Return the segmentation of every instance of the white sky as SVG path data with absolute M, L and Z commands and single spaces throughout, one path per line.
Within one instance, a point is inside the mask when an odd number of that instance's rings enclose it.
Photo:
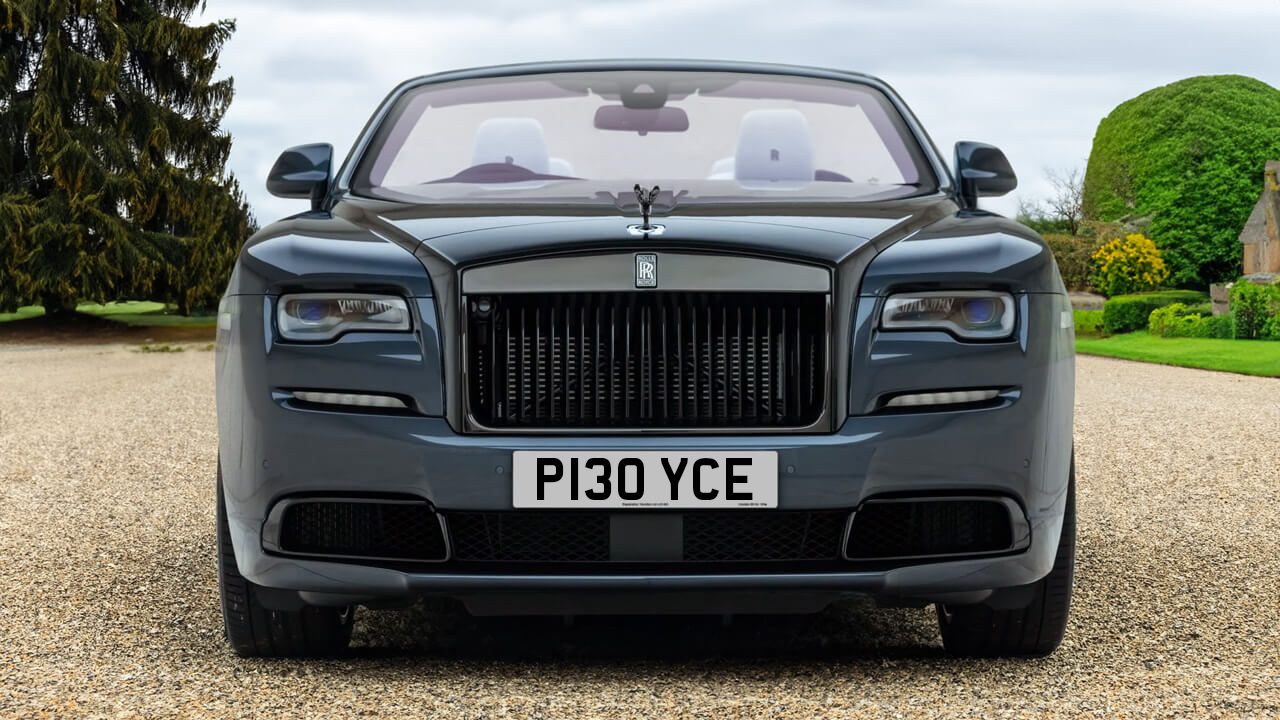
M 948 159 L 955 140 L 981 140 L 1003 148 L 1019 175 L 1020 187 L 1010 196 L 985 202 L 989 208 L 1012 215 L 1019 197 L 1036 200 L 1050 193 L 1044 169 L 1084 166 L 1097 124 L 1115 105 L 1151 88 L 1193 75 L 1237 73 L 1280 87 L 1280 0 L 876 0 L 481 0 L 437 2 L 378 0 L 209 0 L 204 19 L 235 18 L 238 29 L 222 54 L 222 73 L 235 78 L 236 96 L 223 124 L 235 139 L 230 166 L 242 182 L 261 225 L 306 208 L 304 202 L 273 198 L 264 189 L 265 175 L 281 150 L 299 143 L 327 141 L 343 156 L 376 106 L 398 82 L 421 74 L 480 65 L 543 60 L 634 57 L 731 59 L 817 65 L 872 73 L 898 89 Z

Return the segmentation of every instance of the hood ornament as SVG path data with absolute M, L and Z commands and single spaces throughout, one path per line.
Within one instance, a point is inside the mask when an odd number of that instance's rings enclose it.
M 647 190 L 637 183 L 634 187 L 635 194 L 639 202 L 642 219 L 642 225 L 628 225 L 628 231 L 634 236 L 660 235 L 665 230 L 664 226 L 651 224 L 650 217 L 653 204 L 660 193 L 660 187 L 656 185 Z

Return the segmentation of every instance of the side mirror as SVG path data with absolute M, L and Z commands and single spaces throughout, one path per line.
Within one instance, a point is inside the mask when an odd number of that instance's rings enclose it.
M 325 142 L 292 147 L 281 154 L 269 173 L 266 184 L 268 191 L 273 195 L 284 198 L 310 198 L 313 210 L 318 210 L 328 190 L 331 177 L 333 147 Z
M 955 144 L 955 168 L 960 199 L 963 207 L 972 208 L 977 207 L 977 198 L 981 197 L 1006 195 L 1017 187 L 1016 175 L 1003 152 L 994 146 L 982 143 L 967 141 L 962 141 Z

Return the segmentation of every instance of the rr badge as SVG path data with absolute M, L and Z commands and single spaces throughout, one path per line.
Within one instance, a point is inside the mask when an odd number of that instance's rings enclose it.
M 656 254 L 635 254 L 635 286 L 638 288 L 652 288 L 657 287 L 657 258 Z

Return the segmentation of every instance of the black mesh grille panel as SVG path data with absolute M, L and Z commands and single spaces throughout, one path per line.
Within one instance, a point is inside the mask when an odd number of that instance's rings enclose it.
M 445 540 L 437 516 L 425 502 L 383 502 L 325 501 L 292 503 L 283 511 L 279 542 L 280 550 L 287 553 L 412 561 L 438 561 L 446 558 Z
M 602 562 L 610 560 L 610 514 L 601 512 L 512 512 L 455 512 L 446 514 L 455 558 L 460 561 L 501 562 Z M 780 512 L 727 511 L 683 514 L 683 562 L 752 562 L 776 560 L 838 560 L 842 534 L 848 511 Z
M 721 562 L 730 561 L 806 560 L 833 560 L 839 558 L 839 543 L 849 513 L 842 511 L 830 512 L 709 513 L 686 515 L 684 521 L 684 560 L 689 561 Z
M 941 555 L 961 555 L 1008 550 L 1013 544 L 1011 519 L 1005 506 L 998 501 L 976 500 L 928 500 L 897 502 L 868 502 L 856 512 L 850 530 L 847 552 L 848 558 L 866 560 Z
M 608 515 L 600 513 L 532 513 L 520 512 L 478 513 L 458 512 L 447 514 L 456 559 L 463 561 L 526 562 L 580 562 L 605 561 L 609 559 L 610 524 Z
M 695 293 L 654 291 L 629 293 L 517 294 L 468 298 L 468 403 L 473 419 L 491 428 L 805 427 L 819 420 L 825 403 L 827 295 L 812 293 Z

